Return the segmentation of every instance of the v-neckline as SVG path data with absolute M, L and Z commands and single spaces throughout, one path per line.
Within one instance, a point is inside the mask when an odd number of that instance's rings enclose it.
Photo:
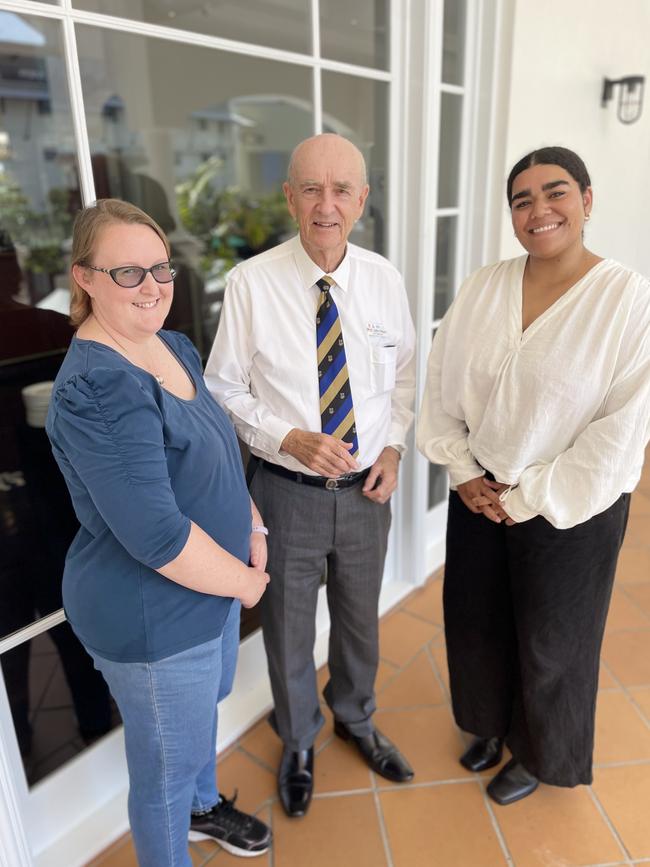
M 520 270 L 517 278 L 513 283 L 515 293 L 514 304 L 517 321 L 517 331 L 519 342 L 522 343 L 526 340 L 537 330 L 537 326 L 543 324 L 551 315 L 562 307 L 576 292 L 579 286 L 608 260 L 604 258 L 594 264 L 577 280 L 524 329 L 523 324 L 523 282 L 528 255 L 523 255 L 520 259 Z

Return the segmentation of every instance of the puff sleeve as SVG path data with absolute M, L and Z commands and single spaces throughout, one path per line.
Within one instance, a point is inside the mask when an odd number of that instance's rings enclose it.
M 96 519 L 88 529 L 95 534 L 108 529 L 132 557 L 150 568 L 157 569 L 174 559 L 186 544 L 190 530 L 190 519 L 179 511 L 171 485 L 166 458 L 162 415 L 153 394 L 145 389 L 136 376 L 129 371 L 99 368 L 83 375 L 73 376 L 59 387 L 54 395 L 49 432 L 57 459 L 69 465 L 76 484 L 96 508 Z

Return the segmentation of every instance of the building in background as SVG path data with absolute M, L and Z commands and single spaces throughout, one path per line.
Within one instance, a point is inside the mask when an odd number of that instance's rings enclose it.
M 650 110 L 634 124 L 620 124 L 614 105 L 600 106 L 603 79 L 650 74 L 650 3 L 628 0 L 616 13 L 605 0 L 547 0 L 542 11 L 528 0 L 228 0 L 218 3 L 165 0 L 0 0 L 0 665 L 0 867 L 82 864 L 126 830 L 126 777 L 118 715 L 92 681 L 59 611 L 62 544 L 74 530 L 74 517 L 50 460 L 36 404 L 44 391 L 24 388 L 53 380 L 68 343 L 66 270 L 72 220 L 77 207 L 103 195 L 127 198 L 151 213 L 169 234 L 179 275 L 169 325 L 188 333 L 205 357 L 218 323 L 226 271 L 233 263 L 279 242 L 293 232 L 280 192 L 290 153 L 299 140 L 319 131 L 336 131 L 357 143 L 368 162 L 371 194 L 352 241 L 387 255 L 404 273 L 418 333 L 418 381 L 421 389 L 430 341 L 465 274 L 480 264 L 517 253 L 503 191 L 509 165 L 531 148 L 558 143 L 577 149 L 593 174 L 595 201 L 588 242 L 594 250 L 650 275 L 649 219 L 642 194 L 650 183 Z M 381 603 L 385 611 L 443 562 L 447 478 L 411 448 L 403 461 Z M 224 705 L 220 735 L 227 744 L 271 703 L 255 619 L 246 622 L 236 689 Z M 324 659 L 329 621 L 324 604 L 319 611 L 316 655 Z

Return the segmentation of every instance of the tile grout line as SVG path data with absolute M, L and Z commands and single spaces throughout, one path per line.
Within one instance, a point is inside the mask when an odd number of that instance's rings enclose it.
M 275 835 L 273 825 L 273 800 L 271 800 L 268 805 L 267 810 L 268 824 L 271 830 L 273 836 L 268 858 L 270 867 L 274 867 L 275 863 Z
M 371 790 L 378 820 L 379 828 L 385 855 L 387 867 L 394 867 L 393 859 L 382 809 L 379 797 L 379 790 L 377 786 L 377 776 L 371 771 L 372 786 Z
M 597 863 L 592 865 L 588 865 L 588 867 L 630 867 L 631 862 L 627 861 L 617 861 L 615 862 L 611 862 Z
M 640 716 L 645 725 L 650 729 L 650 720 L 646 715 L 645 711 L 639 706 L 634 698 L 629 691 L 630 688 L 644 688 L 648 684 L 629 687 L 622 683 L 619 677 L 615 675 L 610 666 L 601 658 L 600 665 L 605 668 L 609 675 L 615 682 L 618 686 L 618 689 L 621 690 Z
M 648 626 L 638 627 L 629 627 L 617 629 L 611 629 L 606 635 L 613 636 L 622 634 L 626 634 L 645 633 L 650 632 L 650 620 Z
M 625 865 L 631 865 L 631 856 L 619 833 L 593 789 L 593 785 L 588 785 L 587 790 L 593 802 L 605 823 L 609 829 L 617 843 L 625 859 Z
M 650 628 L 650 618 L 646 612 L 634 597 L 628 594 L 625 583 L 616 584 L 616 589 L 622 593 L 625 597 L 637 610 L 648 624 L 648 628 Z M 638 582 L 642 584 L 646 582 Z
M 399 607 L 399 611 L 427 625 L 436 627 L 436 634 L 429 639 L 402 665 L 382 657 L 383 661 L 392 665 L 397 665 L 397 670 L 381 688 L 379 695 L 393 683 L 415 659 L 420 653 L 424 653 L 430 664 L 435 678 L 441 689 L 441 693 L 445 699 L 444 704 L 448 702 L 447 695 L 429 652 L 429 643 L 443 631 L 441 626 L 406 610 L 407 599 L 403 605 Z M 389 787 L 378 788 L 376 775 L 372 774 L 372 793 L 374 802 L 387 864 L 387 867 L 393 867 L 394 863 L 380 798 L 382 792 L 396 791 L 396 789 Z M 423 788 L 431 784 L 416 784 L 406 784 L 400 788 L 407 789 Z M 397 710 L 393 708 L 377 708 L 383 712 L 387 710 Z M 429 578 L 425 583 L 426 585 L 433 579 Z M 423 705 L 419 707 L 428 707 L 431 705 Z
M 429 644 L 425 645 L 425 652 L 433 669 L 434 675 L 441 689 L 442 694 L 446 697 L 446 704 L 450 704 L 451 699 L 450 692 L 440 673 L 439 673 L 436 661 L 431 651 Z
M 376 691 L 378 696 L 398 678 L 403 672 L 403 668 L 397 666 L 394 671 L 383 684 L 380 690 Z M 390 664 L 391 667 L 395 667 L 395 663 L 389 663 L 385 658 L 380 660 L 386 665 Z
M 394 660 L 380 654 L 379 660 L 387 664 L 389 664 L 394 667 L 397 666 L 398 670 L 396 676 L 402 673 L 406 668 L 410 666 L 420 652 L 427 647 L 429 643 L 437 638 L 441 634 L 441 630 L 439 627 L 437 633 L 430 638 L 426 640 L 424 644 L 420 645 L 415 652 L 402 663 L 399 663 Z M 393 679 L 391 675 L 391 680 Z
M 437 621 L 429 619 L 423 615 L 418 613 L 414 611 L 411 611 L 406 608 L 403 613 L 407 614 L 411 617 L 427 625 L 437 627 L 438 629 L 442 629 L 443 624 Z
M 593 768 L 598 769 L 602 769 L 646 765 L 650 765 L 650 758 L 644 758 L 645 759 L 615 761 L 613 762 L 602 762 L 593 764 Z
M 441 780 L 432 780 L 423 782 L 411 783 L 402 783 L 397 786 L 366 787 L 354 789 L 342 790 L 335 790 L 328 792 L 313 793 L 313 800 L 327 799 L 337 797 L 345 797 L 363 794 L 372 794 L 375 790 L 380 794 L 387 792 L 403 791 L 426 788 L 436 788 L 449 785 L 470 784 L 477 780 L 473 775 L 466 778 L 452 778 Z
M 399 713 L 445 707 L 449 706 L 449 702 L 445 696 L 443 696 L 443 700 L 437 703 L 431 702 L 409 705 L 389 706 L 383 706 L 379 705 L 377 708 L 377 712 L 383 713 Z
M 491 804 L 483 781 L 478 775 L 474 775 L 477 777 L 477 782 L 481 791 L 484 803 L 489 816 L 491 824 L 496 835 L 500 846 L 508 867 L 516 867 L 514 860 L 507 845 L 506 841 Z
M 263 769 L 275 776 L 277 772 L 272 769 L 264 760 L 260 758 L 250 751 L 240 743 L 231 755 L 238 752 Z M 217 761 L 220 761 L 219 757 Z

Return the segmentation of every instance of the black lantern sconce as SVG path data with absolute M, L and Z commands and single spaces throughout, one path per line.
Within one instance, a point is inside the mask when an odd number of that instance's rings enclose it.
M 639 75 L 625 77 L 615 80 L 604 77 L 601 101 L 601 106 L 606 107 L 608 102 L 613 98 L 614 87 L 618 87 L 617 117 L 620 122 L 626 124 L 632 124 L 640 118 L 642 112 L 645 77 Z

